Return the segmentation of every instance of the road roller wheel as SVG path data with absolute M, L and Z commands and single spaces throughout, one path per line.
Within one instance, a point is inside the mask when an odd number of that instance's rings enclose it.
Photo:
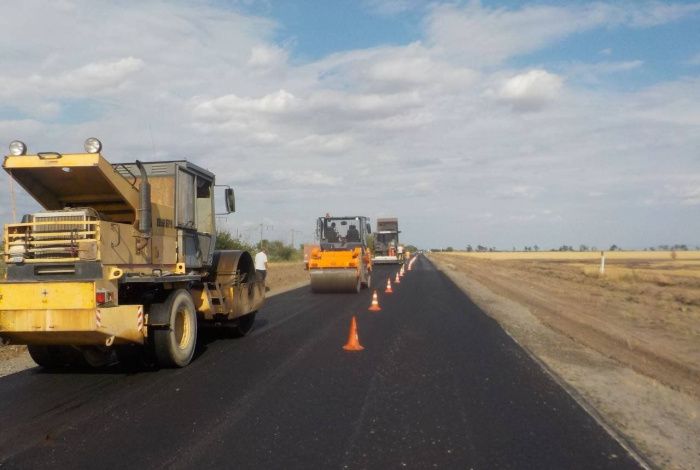
M 57 368 L 63 366 L 60 349 L 60 347 L 58 346 L 28 345 L 28 352 L 35 363 L 44 368 L 48 369 Z
M 356 293 L 360 291 L 361 285 L 361 280 L 356 270 L 312 270 L 310 273 L 310 283 L 312 291 L 318 293 L 342 293 L 352 292 Z
M 40 366 L 46 369 L 69 368 L 86 368 L 87 364 L 81 352 L 72 346 L 62 346 L 28 345 L 28 351 L 33 360 Z
M 232 327 L 232 331 L 235 337 L 242 337 L 248 335 L 252 330 L 254 325 L 256 314 L 258 312 L 253 312 L 239 317 L 238 321 L 236 325 Z
M 81 348 L 81 352 L 86 365 L 93 368 L 103 368 L 115 362 L 114 350 L 98 346 L 86 346 Z
M 171 293 L 165 303 L 159 304 L 152 304 L 149 316 L 155 324 L 168 324 L 166 328 L 157 328 L 153 330 L 154 351 L 158 364 L 162 367 L 185 367 L 191 362 L 195 350 L 197 337 L 197 315 L 191 294 L 186 289 L 179 289 Z

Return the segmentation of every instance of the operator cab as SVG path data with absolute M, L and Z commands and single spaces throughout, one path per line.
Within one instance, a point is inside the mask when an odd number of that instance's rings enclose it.
M 371 232 L 367 217 L 327 217 L 318 218 L 317 229 L 317 236 L 320 241 L 321 250 L 345 250 L 357 247 L 363 248 L 363 250 L 367 248 L 367 237 Z

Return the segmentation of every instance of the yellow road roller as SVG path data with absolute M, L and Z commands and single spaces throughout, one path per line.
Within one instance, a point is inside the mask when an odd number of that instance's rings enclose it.
M 252 256 L 246 251 L 216 250 L 215 174 L 184 160 L 173 161 L 109 163 L 101 154 L 102 142 L 92 137 L 85 142 L 85 153 L 38 152 L 31 154 L 23 142 L 13 141 L 2 167 L 44 209 L 23 216 L 21 222 L 4 225 L 5 278 L 0 284 L 0 338 L 12 344 L 27 344 L 32 358 L 40 365 L 49 368 L 87 364 L 91 366 L 107 365 L 117 355 L 123 363 L 147 355 L 163 367 L 184 367 L 193 359 L 199 326 L 208 324 L 231 328 L 243 336 L 252 328 L 256 312 L 264 301 L 264 284 L 256 278 Z M 233 190 L 227 187 L 221 191 L 228 214 L 234 210 Z
M 309 261 L 310 284 L 313 292 L 357 292 L 370 286 L 372 269 L 371 256 L 367 241 L 371 230 L 368 218 L 363 216 L 343 217 L 332 217 L 328 215 L 317 219 L 317 237 L 320 245 L 312 250 Z

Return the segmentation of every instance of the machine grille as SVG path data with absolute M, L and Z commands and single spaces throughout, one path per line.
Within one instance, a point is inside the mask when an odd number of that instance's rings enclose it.
M 18 247 L 24 254 L 25 261 L 34 260 L 64 260 L 62 261 L 85 259 L 81 254 L 92 240 L 96 243 L 99 217 L 92 208 L 35 213 L 25 218 L 25 222 L 21 224 L 15 224 L 7 226 L 7 248 Z M 94 257 L 98 256 L 94 245 Z

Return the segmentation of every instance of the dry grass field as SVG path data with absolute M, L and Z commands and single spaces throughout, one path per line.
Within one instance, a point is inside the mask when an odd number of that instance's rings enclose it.
M 430 258 L 465 290 L 471 298 L 498 321 L 512 335 L 565 380 L 662 468 L 700 468 L 700 354 L 700 252 L 606 252 L 605 275 L 599 274 L 600 253 L 555 252 L 497 253 L 431 253 Z
M 518 253 L 443 253 L 433 255 L 448 260 L 459 269 L 512 298 L 530 306 L 538 317 L 547 324 L 589 346 L 669 385 L 689 393 L 700 394 L 700 252 L 661 252 L 606 252 L 605 275 L 599 273 L 600 253 L 552 252 Z

